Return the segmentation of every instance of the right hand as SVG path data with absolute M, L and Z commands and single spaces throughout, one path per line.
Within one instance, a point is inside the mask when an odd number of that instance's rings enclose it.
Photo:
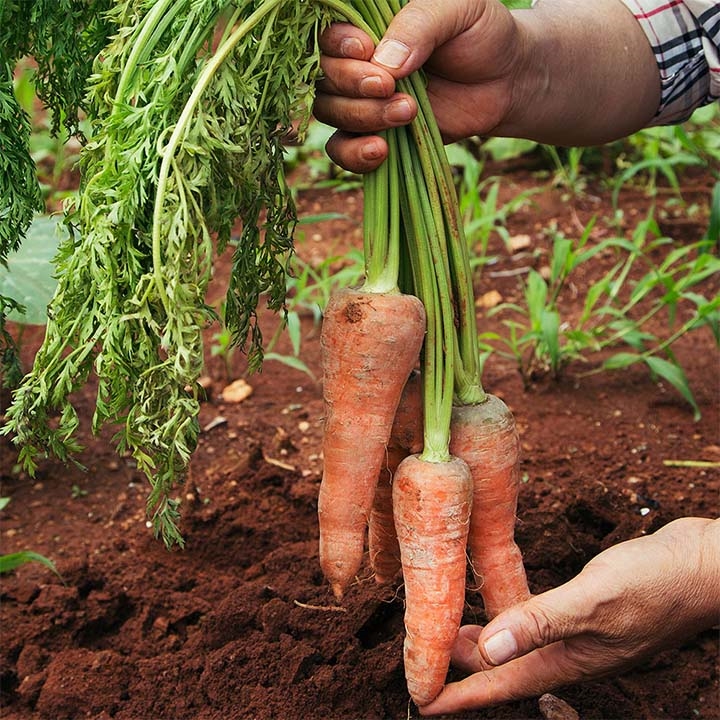
M 453 665 L 472 674 L 466 679 L 447 685 L 434 701 L 420 710 L 422 715 L 453 713 L 543 694 L 558 687 L 617 673 L 662 650 L 715 625 L 720 618 L 720 520 L 685 518 L 672 522 L 654 534 L 629 540 L 607 549 L 591 561 L 579 575 L 563 585 L 511 607 L 483 627 L 471 625 L 462 627 L 453 652 Z
M 376 49 L 365 33 L 346 23 L 335 23 L 320 37 L 321 61 L 324 78 L 318 84 L 314 112 L 317 119 L 339 129 L 327 145 L 327 152 L 336 163 L 354 172 L 368 172 L 381 164 L 387 155 L 386 141 L 373 133 L 408 123 L 418 112 L 414 100 L 407 95 L 397 92 L 395 82 L 423 66 L 426 73 L 428 93 L 437 122 L 445 143 L 471 136 L 489 134 L 511 115 L 513 102 L 513 78 L 521 47 L 521 33 L 513 15 L 497 0 L 446 0 L 442 4 L 429 0 L 412 0 L 396 16 Z

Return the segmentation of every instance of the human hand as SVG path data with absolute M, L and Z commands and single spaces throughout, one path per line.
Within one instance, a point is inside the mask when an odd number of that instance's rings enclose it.
M 324 79 L 319 82 L 314 112 L 318 119 L 339 129 L 327 145 L 327 152 L 333 160 L 349 170 L 366 172 L 380 165 L 388 153 L 385 141 L 374 133 L 409 123 L 418 110 L 411 96 L 396 91 L 396 81 L 423 66 L 427 77 L 427 92 L 443 139 L 448 142 L 473 135 L 487 135 L 511 114 L 514 63 L 519 56 L 520 33 L 513 16 L 498 0 L 447 0 L 441 4 L 430 0 L 413 0 L 396 15 L 376 50 L 367 34 L 344 22 L 332 25 L 320 39 Z
M 597 145 L 624 137 L 646 126 L 660 105 L 660 78 L 653 50 L 639 23 L 621 0 L 595 0 L 591 3 L 579 3 L 574 0 L 544 0 L 531 9 L 510 11 L 498 0 L 412 0 L 396 15 L 376 50 L 368 36 L 349 24 L 333 24 L 320 39 L 324 77 L 318 84 L 314 112 L 318 120 L 338 128 L 325 149 L 333 160 L 353 172 L 367 172 L 381 165 L 387 154 L 387 144 L 376 132 L 409 123 L 418 111 L 414 99 L 398 91 L 395 82 L 423 66 L 431 106 L 444 140 L 449 142 L 478 134 L 526 138 L 553 145 Z
M 451 713 L 539 695 L 563 685 L 614 674 L 720 621 L 720 520 L 687 518 L 675 521 L 654 534 L 615 545 L 597 556 L 571 581 L 501 613 L 485 627 L 469 626 L 462 627 L 452 655 L 453 665 L 474 675 L 446 686 L 436 700 L 419 710 L 424 715 Z

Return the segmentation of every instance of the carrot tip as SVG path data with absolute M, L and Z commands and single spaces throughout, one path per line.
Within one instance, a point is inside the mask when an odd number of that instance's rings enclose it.
M 334 595 L 337 600 L 342 600 L 344 593 L 344 588 L 338 583 L 334 583 L 330 586 Z

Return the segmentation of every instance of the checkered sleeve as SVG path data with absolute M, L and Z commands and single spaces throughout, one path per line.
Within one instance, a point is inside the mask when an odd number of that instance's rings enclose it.
M 656 57 L 661 79 L 661 104 L 650 125 L 660 125 L 678 123 L 687 119 L 697 107 L 720 100 L 720 3 L 716 0 L 622 0 L 638 21 L 646 34 Z

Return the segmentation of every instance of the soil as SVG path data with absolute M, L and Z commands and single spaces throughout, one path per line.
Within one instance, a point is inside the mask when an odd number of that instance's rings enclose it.
M 270 360 L 259 374 L 246 375 L 241 354 L 233 355 L 230 378 L 220 357 L 211 355 L 213 328 L 206 339 L 208 397 L 201 410 L 202 435 L 181 497 L 185 548 L 168 552 L 145 524 L 146 483 L 129 458 L 116 455 L 108 429 L 97 438 L 81 427 L 86 471 L 49 459 L 32 479 L 16 467 L 17 455 L 8 438 L 0 438 L 0 495 L 12 499 L 0 515 L 3 554 L 30 548 L 54 560 L 60 578 L 38 563 L 24 565 L 2 579 L 2 641 L 0 649 L 3 719 L 16 720 L 92 718 L 96 720 L 397 720 L 419 716 L 407 697 L 402 664 L 403 606 L 401 581 L 381 587 L 366 566 L 338 607 L 318 567 L 316 502 L 321 473 L 322 408 L 317 324 L 309 313 L 304 319 L 301 357 L 315 377 Z M 513 362 L 494 354 L 486 364 L 485 388 L 502 397 L 516 416 L 523 450 L 517 534 L 534 594 L 570 580 L 594 555 L 617 542 L 650 533 L 679 516 L 718 516 L 719 467 L 676 466 L 672 460 L 720 462 L 718 354 L 711 332 L 702 329 L 682 339 L 675 348 L 703 414 L 699 422 L 675 390 L 640 368 L 586 375 L 599 361 L 571 364 L 558 380 L 539 374 L 526 387 Z M 621 675 L 556 690 L 584 720 L 720 719 L 717 631 L 709 630 Z M 613 234 L 611 192 L 598 180 L 570 198 L 527 164 L 489 169 L 503 174 L 501 202 L 529 188 L 544 188 L 506 222 L 509 236 L 528 240 L 530 246 L 509 254 L 497 235 L 490 245 L 498 260 L 478 280 L 478 296 L 496 290 L 504 300 L 519 299 L 518 278 L 529 268 L 546 264 L 551 228 L 575 238 L 592 215 L 599 215 L 591 243 Z M 340 192 L 310 189 L 298 192 L 300 215 L 339 211 L 347 217 L 301 227 L 297 251 L 311 263 L 359 247 L 362 197 L 358 188 Z M 682 177 L 684 206 L 671 191 L 656 198 L 662 230 L 681 242 L 700 238 L 705 230 L 712 177 L 697 171 Z M 627 188 L 620 196 L 622 232 L 629 236 L 652 202 L 641 188 Z M 543 718 L 537 698 L 460 715 L 465 718 Z M 602 255 L 566 293 L 563 312 L 577 312 L 583 297 L 581 283 L 591 285 L 608 266 Z M 220 394 L 231 379 L 245 378 L 254 392 L 241 403 L 226 403 Z M 484 622 L 480 594 L 467 590 L 465 623 Z M 22 336 L 23 357 L 29 363 L 42 335 L 40 329 Z M 212 300 L 222 297 L 228 260 L 219 259 Z M 92 415 L 93 387 L 76 398 L 83 418 Z M 481 329 L 503 330 L 499 320 L 478 306 Z M 709 279 L 704 293 L 718 293 L 718 278 Z M 270 335 L 275 319 L 261 313 Z M 285 338 L 277 351 L 291 352 Z

